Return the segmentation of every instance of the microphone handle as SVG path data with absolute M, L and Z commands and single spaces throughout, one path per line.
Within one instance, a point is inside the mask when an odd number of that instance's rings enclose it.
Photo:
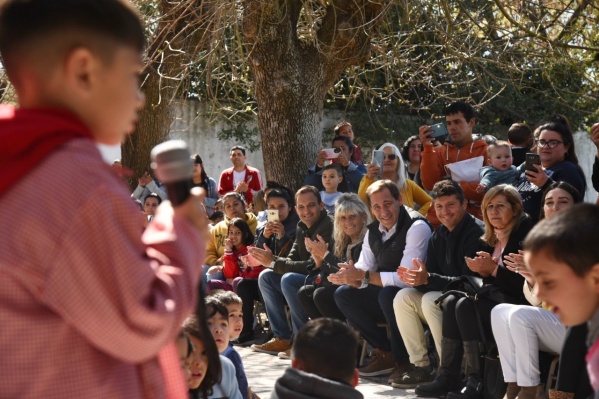
M 167 191 L 168 198 L 174 207 L 179 205 L 183 203 L 190 195 L 190 191 L 193 186 L 193 180 L 183 180 L 179 181 L 170 183 L 165 183 Z

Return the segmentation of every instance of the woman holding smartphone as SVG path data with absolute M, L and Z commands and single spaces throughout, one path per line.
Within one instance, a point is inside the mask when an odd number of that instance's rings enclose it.
M 583 196 L 586 190 L 586 181 L 584 173 L 578 164 L 578 160 L 575 151 L 573 136 L 567 119 L 561 115 L 556 115 L 552 121 L 545 123 L 538 127 L 535 133 L 536 152 L 540 159 L 540 165 L 532 165 L 537 171 L 523 169 L 521 173 L 517 186 L 519 192 L 522 198 L 525 212 L 536 222 L 541 211 L 542 194 L 553 182 L 564 181 L 570 184 Z
M 407 178 L 406 171 L 399 149 L 394 145 L 390 143 L 385 143 L 380 146 L 378 150 L 383 152 L 382 161 L 372 162 L 366 166 L 367 172 L 361 180 L 358 192 L 359 198 L 367 204 L 366 190 L 371 184 L 380 179 L 388 179 L 394 181 L 400 190 L 403 205 L 415 209 L 425 217 L 432 203 L 432 198 L 420 187 L 413 181 Z

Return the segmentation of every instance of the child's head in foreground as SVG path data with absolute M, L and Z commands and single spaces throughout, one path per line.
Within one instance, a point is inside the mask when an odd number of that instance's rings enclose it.
M 206 310 L 207 324 L 210 332 L 216 344 L 219 354 L 226 350 L 229 344 L 230 337 L 229 332 L 229 313 L 227 308 L 216 296 L 207 296 L 205 301 L 206 303 Z
M 307 322 L 299 331 L 294 340 L 292 351 L 292 367 L 310 373 L 329 379 L 346 383 L 356 387 L 358 381 L 358 372 L 355 368 L 355 363 L 358 347 L 358 337 L 356 332 L 344 322 L 330 318 L 318 318 Z
M 325 166 L 322 170 L 322 183 L 324 188 L 327 193 L 334 193 L 338 191 L 338 185 L 342 182 L 343 178 L 343 173 L 341 167 L 337 164 L 330 164 Z
M 133 131 L 137 117 L 137 110 L 144 104 L 138 85 L 139 74 L 142 68 L 142 52 L 145 45 L 144 30 L 136 10 L 130 3 L 123 0 L 5 0 L 0 5 L 0 54 L 4 68 L 16 91 L 21 108 L 47 107 L 62 108 L 75 114 L 89 129 L 98 142 L 111 145 L 120 144 L 126 133 Z
M 226 307 L 228 311 L 229 331 L 231 340 L 239 338 L 240 335 L 243 328 L 243 311 L 242 309 L 243 301 L 235 292 L 217 289 L 210 292 L 209 296 L 214 296 Z
M 512 165 L 513 161 L 511 147 L 507 142 L 503 141 L 498 141 L 495 143 L 489 145 L 487 149 L 487 153 L 489 164 L 498 170 L 503 171 L 510 169 Z
M 578 204 L 556 214 L 551 218 L 542 220 L 531 231 L 524 242 L 525 260 L 536 281 L 537 296 L 548 304 L 565 325 L 571 326 L 580 324 L 590 319 L 599 305 L 599 245 L 595 242 L 599 236 L 599 207 L 589 204 Z

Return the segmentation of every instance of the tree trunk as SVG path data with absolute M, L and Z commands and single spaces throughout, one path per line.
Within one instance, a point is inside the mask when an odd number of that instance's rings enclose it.
M 299 0 L 245 0 L 244 5 L 243 32 L 250 55 L 256 101 L 258 105 L 258 124 L 260 131 L 267 180 L 275 180 L 294 189 L 300 188 L 309 167 L 315 164 L 318 152 L 322 145 L 322 132 L 320 128 L 325 96 L 341 73 L 349 66 L 365 62 L 369 58 L 370 32 L 375 25 L 374 21 L 381 17 L 381 5 L 370 1 L 340 0 L 329 2 L 320 27 L 316 32 L 318 38 L 314 44 L 300 40 L 297 35 L 297 23 L 304 3 Z

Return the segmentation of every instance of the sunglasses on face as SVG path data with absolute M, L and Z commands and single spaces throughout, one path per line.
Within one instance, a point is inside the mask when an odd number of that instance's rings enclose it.
M 398 157 L 394 154 L 390 154 L 388 155 L 384 155 L 384 159 L 387 159 L 391 161 L 395 160 Z

